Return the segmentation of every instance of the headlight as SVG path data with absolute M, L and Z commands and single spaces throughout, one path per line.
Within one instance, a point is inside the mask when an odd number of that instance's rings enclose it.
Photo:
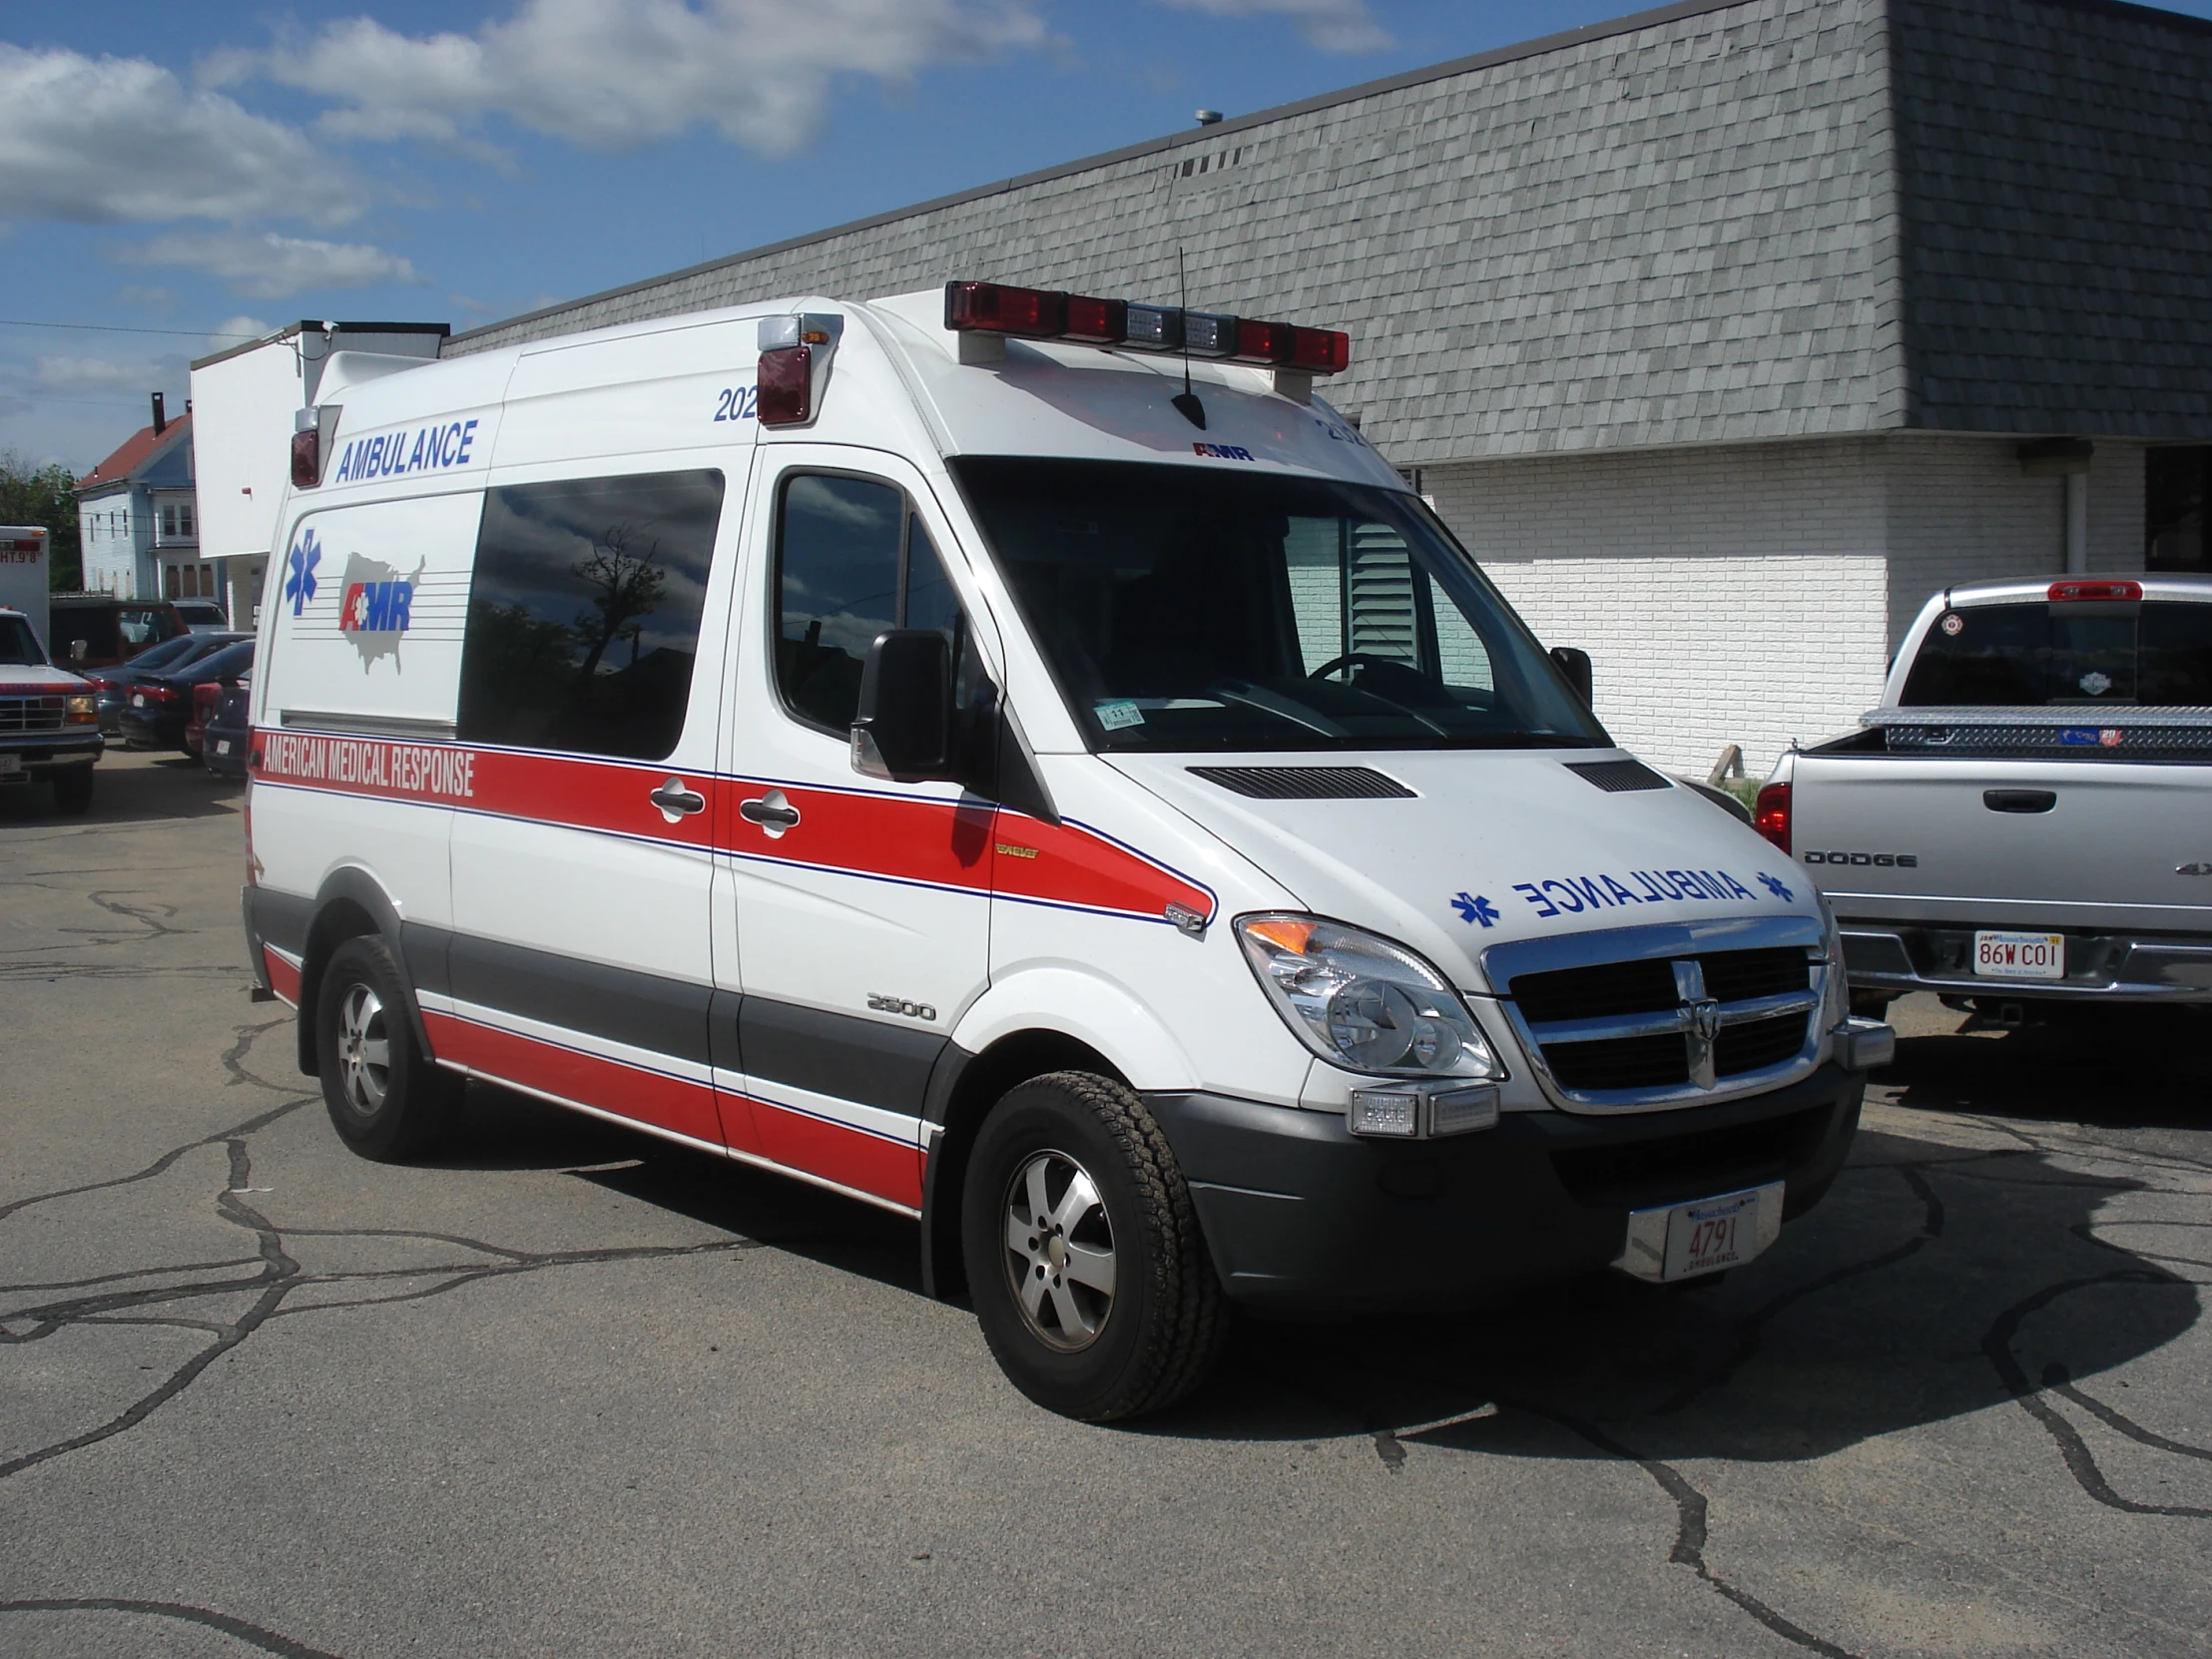
M 1403 946 L 1348 925 L 1301 914 L 1269 913 L 1238 918 L 1234 928 L 1258 980 L 1292 1031 L 1314 1052 L 1330 1063 L 1360 1072 L 1392 1076 L 1494 1078 L 1503 1073 L 1459 996 L 1430 964 Z
M 96 724 L 98 719 L 96 694 L 70 694 L 65 701 L 65 724 Z

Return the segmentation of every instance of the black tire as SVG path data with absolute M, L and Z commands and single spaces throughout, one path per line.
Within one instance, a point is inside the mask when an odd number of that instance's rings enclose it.
M 52 783 L 57 813 L 66 816 L 81 816 L 88 813 L 92 805 L 94 793 L 94 769 L 90 766 L 78 766 L 53 774 Z
M 457 1113 L 463 1082 L 456 1074 L 442 1071 L 419 1049 L 407 1011 L 412 1004 L 401 969 L 382 938 L 358 935 L 339 944 L 324 968 L 316 998 L 314 1039 L 319 1079 L 329 1117 L 340 1138 L 358 1155 L 380 1162 L 398 1162 L 426 1154 L 447 1134 Z
M 1078 1420 L 1109 1421 L 1163 1408 L 1199 1386 L 1216 1361 L 1229 1324 L 1224 1294 L 1204 1244 L 1185 1180 L 1157 1122 L 1132 1090 L 1097 1074 L 1069 1071 L 1033 1078 L 1008 1091 L 986 1118 L 971 1153 L 962 1195 L 962 1242 L 969 1287 L 987 1345 L 1009 1380 L 1037 1404 Z M 1032 1176 L 1043 1184 L 1043 1206 L 1029 1205 Z M 1110 1294 L 1096 1290 L 1104 1259 Z M 1088 1177 L 1088 1195 L 1076 1193 L 1077 1177 Z

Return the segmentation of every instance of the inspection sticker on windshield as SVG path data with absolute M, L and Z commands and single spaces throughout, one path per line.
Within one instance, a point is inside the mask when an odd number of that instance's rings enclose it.
M 1141 725 L 1144 720 L 1143 712 L 1134 701 L 1121 700 L 1100 702 L 1094 705 L 1094 712 L 1102 727 L 1110 732 Z

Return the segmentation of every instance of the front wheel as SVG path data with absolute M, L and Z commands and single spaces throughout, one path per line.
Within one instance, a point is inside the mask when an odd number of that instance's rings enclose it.
M 1105 1421 L 1163 1408 L 1200 1385 L 1217 1357 L 1228 1324 L 1220 1284 L 1206 1252 L 1184 1178 L 1156 1120 L 1128 1087 L 1093 1073 L 1060 1072 L 1029 1080 L 1010 1090 L 986 1118 L 971 1155 L 962 1197 L 963 1255 L 980 1325 L 995 1359 L 1015 1385 L 1040 1405 L 1080 1420 Z
M 407 1012 L 407 989 L 396 959 L 382 939 L 369 935 L 346 939 L 333 952 L 323 972 L 316 1001 L 314 1038 L 318 1072 L 328 1116 L 340 1137 L 354 1152 L 376 1161 L 396 1162 L 423 1155 L 445 1136 L 456 1113 L 463 1084 L 456 1075 L 441 1071 L 418 1047 Z

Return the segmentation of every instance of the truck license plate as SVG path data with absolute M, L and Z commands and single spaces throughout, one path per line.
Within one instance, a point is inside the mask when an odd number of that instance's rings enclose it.
M 2064 976 L 2064 936 L 2059 933 L 1983 930 L 1974 932 L 1973 970 L 1980 976 L 2021 980 L 2058 980 Z
M 18 774 L 22 769 L 23 763 L 21 755 L 11 754 L 0 754 L 0 776 L 8 776 Z
M 214 746 L 214 750 L 217 755 L 228 755 L 231 751 L 231 745 L 229 740 L 218 740 Z
M 1631 1213 L 1624 1252 L 1614 1265 L 1638 1278 L 1668 1283 L 1712 1273 L 1752 1260 L 1774 1242 L 1780 1232 L 1785 1194 L 1784 1183 L 1777 1183 L 1668 1207 Z

